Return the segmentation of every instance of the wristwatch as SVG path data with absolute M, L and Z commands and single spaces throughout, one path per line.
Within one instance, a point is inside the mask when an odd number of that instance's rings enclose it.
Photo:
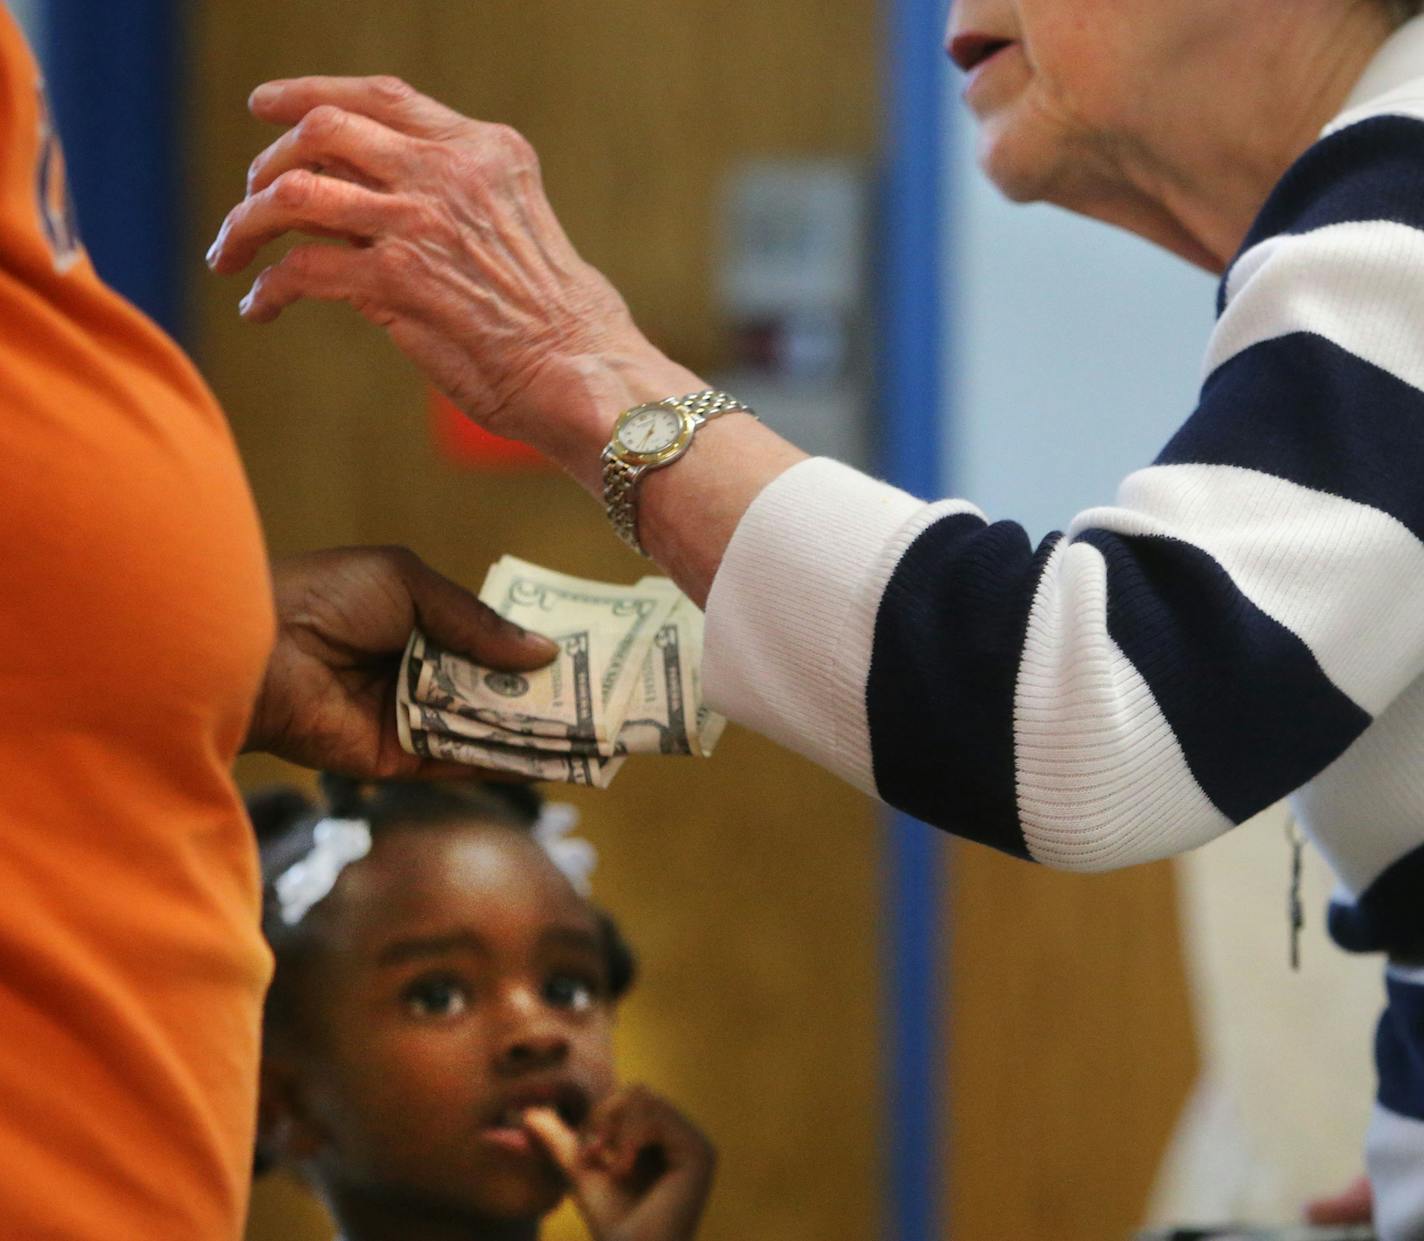
M 671 464 L 687 451 L 697 430 L 705 423 L 727 412 L 754 413 L 746 404 L 726 393 L 711 388 L 687 395 L 639 405 L 623 411 L 615 424 L 610 442 L 603 451 L 603 495 L 607 513 L 615 531 L 626 544 L 641 555 L 645 555 L 637 534 L 637 484 L 645 473 Z

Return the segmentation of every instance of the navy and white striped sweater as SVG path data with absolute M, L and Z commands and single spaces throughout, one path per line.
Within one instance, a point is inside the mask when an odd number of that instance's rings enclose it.
M 1344 112 L 1277 185 L 1224 278 L 1198 406 L 1154 463 L 1123 481 L 1116 505 L 1086 511 L 1035 549 L 1017 524 L 990 521 L 968 501 L 927 503 L 821 458 L 797 465 L 764 491 L 738 527 L 708 602 L 706 691 L 715 708 L 805 754 L 901 809 L 962 836 L 1053 866 L 1096 871 L 1169 856 L 1202 844 L 1286 796 L 1340 879 L 1330 929 L 1346 948 L 1390 953 L 1390 1005 L 1378 1033 L 1381 1086 L 1369 1154 L 1384 1241 L 1424 1238 L 1424 804 L 1424 25 L 1416 19 L 1386 44 L 1373 70 L 1371 99 Z

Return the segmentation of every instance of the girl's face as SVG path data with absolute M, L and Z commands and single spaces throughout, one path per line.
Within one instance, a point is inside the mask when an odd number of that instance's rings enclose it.
M 505 827 L 474 821 L 464 824 L 395 827 L 378 834 L 369 856 L 344 872 L 333 891 L 310 915 L 316 951 L 302 982 L 305 1016 L 291 1056 L 292 1123 L 302 1128 L 318 1174 L 334 1200 L 392 1199 L 421 1210 L 503 1221 L 536 1218 L 553 1208 L 565 1193 L 562 1177 L 518 1122 L 522 1108 L 554 1105 L 574 1127 L 613 1087 L 611 1002 L 602 937 L 594 914 L 531 838 Z

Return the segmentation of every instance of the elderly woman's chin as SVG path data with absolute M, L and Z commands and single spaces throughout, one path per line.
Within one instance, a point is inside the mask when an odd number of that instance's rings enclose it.
M 977 165 L 1005 198 L 1018 203 L 1047 202 L 1092 216 L 1099 215 L 1102 204 L 1116 200 L 1121 193 L 1125 176 L 1113 154 L 1122 145 L 1082 124 L 1066 124 L 1061 117 L 1025 98 L 980 120 L 977 141 Z
M 1063 178 L 1065 154 L 1055 145 L 998 117 L 982 123 L 978 137 L 977 160 L 979 167 L 1000 192 L 1011 201 L 1023 203 L 1055 199 L 1054 184 Z

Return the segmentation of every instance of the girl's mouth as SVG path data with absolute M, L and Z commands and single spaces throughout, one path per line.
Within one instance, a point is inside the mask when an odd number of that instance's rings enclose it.
M 500 1125 L 484 1127 L 480 1132 L 481 1140 L 510 1154 L 526 1158 L 542 1157 L 543 1151 L 531 1134 L 521 1125 Z
M 524 1126 L 524 1114 L 533 1107 L 552 1108 L 569 1128 L 577 1130 L 588 1117 L 592 1104 L 589 1094 L 577 1085 L 566 1083 L 551 1086 L 537 1087 L 518 1092 L 506 1100 L 498 1112 L 480 1128 L 481 1136 L 493 1144 L 512 1153 L 523 1155 L 542 1155 L 542 1148 Z
M 583 1092 L 571 1087 L 554 1093 L 551 1097 L 532 1098 L 506 1107 L 497 1122 L 497 1127 L 516 1127 L 522 1125 L 525 1112 L 532 1107 L 551 1107 L 571 1129 L 577 1129 L 588 1115 L 591 1106 Z

